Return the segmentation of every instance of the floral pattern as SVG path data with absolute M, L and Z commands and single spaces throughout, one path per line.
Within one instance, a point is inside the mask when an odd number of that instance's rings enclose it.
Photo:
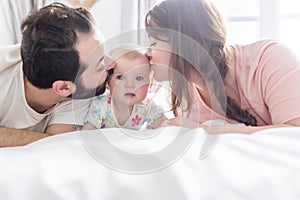
M 132 118 L 132 126 L 136 126 L 140 125 L 141 120 L 142 118 L 138 116 L 140 115 L 134 115 L 136 116 Z
M 127 128 L 131 129 L 136 130 L 140 129 L 145 123 L 150 124 L 156 119 L 160 117 L 162 112 L 162 109 L 150 101 L 148 100 L 149 104 L 141 103 L 135 105 L 130 117 L 123 126 L 120 126 L 115 118 L 112 107 L 112 101 L 111 96 L 107 95 L 103 95 L 94 98 L 91 105 L 87 116 L 85 121 L 86 121 L 92 124 L 97 128 L 105 128 L 116 127 Z

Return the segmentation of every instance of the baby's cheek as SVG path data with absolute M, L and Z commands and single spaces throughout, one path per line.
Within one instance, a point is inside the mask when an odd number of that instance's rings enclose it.
M 148 93 L 149 84 L 145 84 L 147 85 L 144 85 L 138 88 L 138 91 L 142 99 L 146 98 L 146 97 Z

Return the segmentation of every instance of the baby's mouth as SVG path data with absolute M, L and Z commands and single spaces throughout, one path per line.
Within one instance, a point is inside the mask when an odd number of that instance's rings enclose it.
M 134 93 L 128 92 L 124 94 L 126 95 L 125 96 L 131 97 L 131 98 L 136 96 Z

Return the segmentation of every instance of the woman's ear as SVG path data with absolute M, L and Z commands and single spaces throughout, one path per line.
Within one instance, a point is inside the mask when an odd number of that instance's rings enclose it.
M 73 82 L 69 81 L 66 81 L 59 80 L 55 81 L 52 85 L 52 88 L 54 92 L 58 95 L 62 97 L 67 97 L 74 93 L 76 90 L 76 86 Z

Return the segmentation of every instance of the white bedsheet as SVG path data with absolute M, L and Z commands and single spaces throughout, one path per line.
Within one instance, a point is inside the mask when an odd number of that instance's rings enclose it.
M 300 128 L 280 128 L 261 131 L 251 135 L 235 134 L 228 134 L 218 137 L 214 147 L 206 157 L 199 159 L 201 149 L 207 138 L 202 129 L 189 130 L 176 127 L 169 127 L 156 130 L 148 130 L 137 132 L 139 138 L 129 137 L 130 132 L 119 129 L 103 129 L 101 133 L 97 130 L 66 133 L 41 140 L 24 147 L 6 148 L 0 149 L 0 200 L 98 200 L 117 199 L 128 200 L 143 199 L 150 200 L 223 199 L 233 200 L 238 199 L 287 200 L 300 199 Z M 153 133 L 158 134 L 153 136 L 146 136 Z

